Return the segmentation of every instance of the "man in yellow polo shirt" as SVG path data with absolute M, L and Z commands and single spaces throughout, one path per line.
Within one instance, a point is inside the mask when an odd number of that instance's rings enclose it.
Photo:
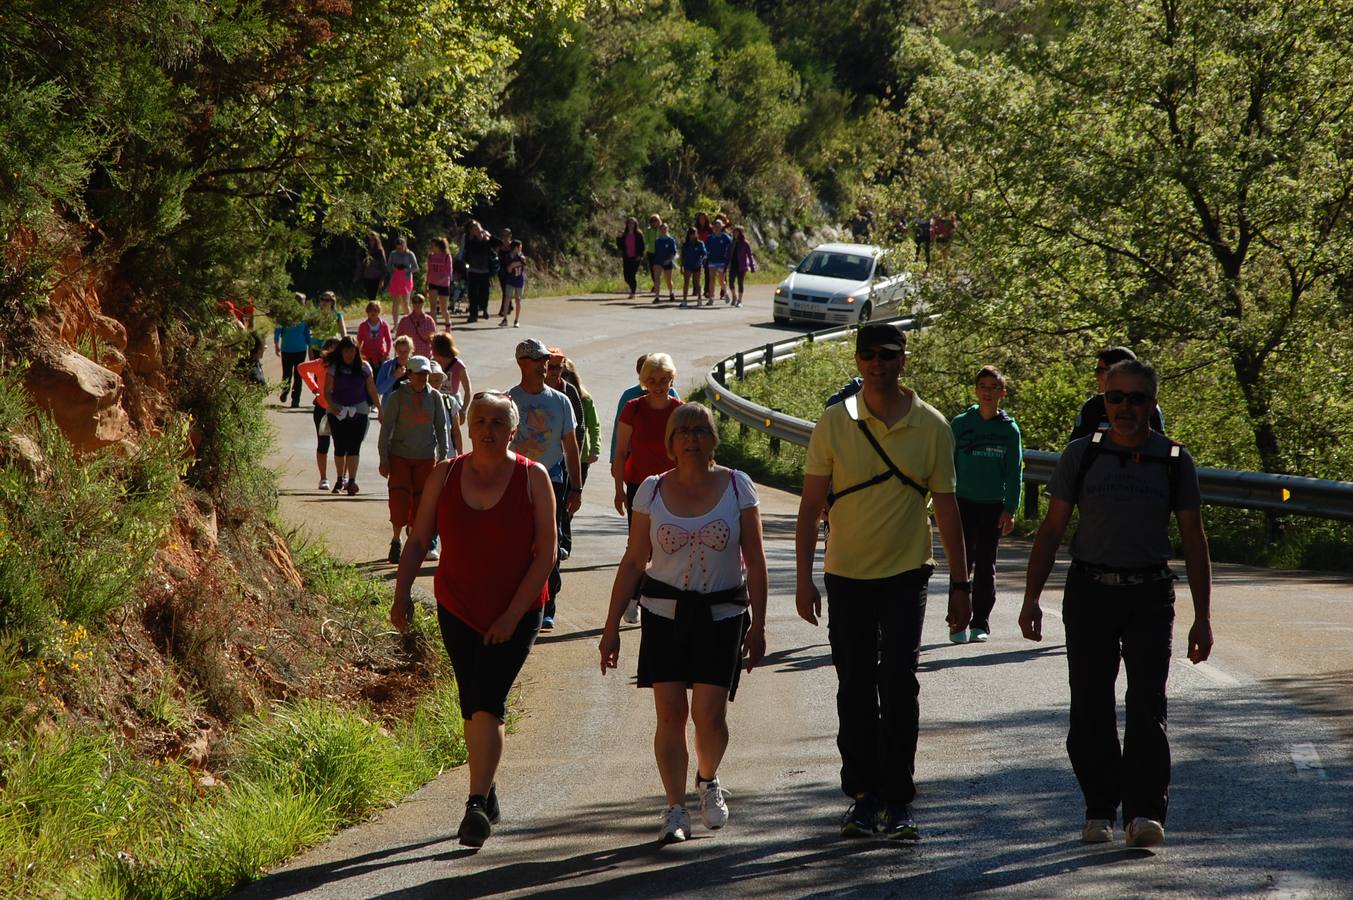
M 955 491 L 952 433 L 944 416 L 899 383 L 905 360 L 906 333 L 892 323 L 868 323 L 857 332 L 856 365 L 864 383 L 859 393 L 827 408 L 814 429 L 807 454 L 803 492 L 796 527 L 797 612 L 815 626 L 821 613 L 821 596 L 812 579 L 819 515 L 830 501 L 830 536 L 824 565 L 832 659 L 838 675 L 838 745 L 842 758 L 842 789 L 854 799 L 841 824 L 842 835 L 853 836 L 882 832 L 889 837 L 913 841 L 920 837 L 909 807 L 915 796 L 914 761 L 919 729 L 919 683 L 916 677 L 929 578 L 934 568 L 926 494 L 932 495 L 936 521 L 952 578 L 966 576 L 965 549 Z M 948 620 L 966 623 L 971 612 L 970 583 L 950 581 Z

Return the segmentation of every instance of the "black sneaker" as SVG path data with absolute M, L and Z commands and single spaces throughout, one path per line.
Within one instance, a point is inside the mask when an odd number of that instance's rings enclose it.
M 918 841 L 921 836 L 912 816 L 909 804 L 905 803 L 889 803 L 885 811 L 882 832 L 886 838 L 907 841 Z
M 848 809 L 842 821 L 841 828 L 841 834 L 845 837 L 855 837 L 875 834 L 877 830 L 879 809 L 877 800 L 870 794 L 860 794 Z
M 480 795 L 471 795 L 466 804 L 466 811 L 458 829 L 457 837 L 461 845 L 475 848 L 482 847 L 486 839 L 490 836 L 492 829 L 490 818 L 486 809 L 486 798 Z
M 396 537 L 391 540 L 389 552 L 388 562 L 393 565 L 399 564 L 402 548 L 400 538 Z
M 498 824 L 500 817 L 500 808 L 495 784 L 491 788 L 486 800 L 485 808 L 490 823 L 494 825 Z

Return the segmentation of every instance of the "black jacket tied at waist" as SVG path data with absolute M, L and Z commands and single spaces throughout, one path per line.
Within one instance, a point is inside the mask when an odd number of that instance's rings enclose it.
M 746 582 L 732 588 L 706 593 L 684 590 L 645 575 L 641 585 L 640 595 L 656 599 L 676 599 L 675 624 L 679 634 L 689 634 L 697 615 L 709 616 L 713 604 L 732 603 L 747 607 L 749 602 Z

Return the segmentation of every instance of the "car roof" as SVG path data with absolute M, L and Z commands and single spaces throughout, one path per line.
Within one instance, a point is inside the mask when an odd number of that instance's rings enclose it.
M 876 245 L 839 242 L 821 244 L 813 248 L 811 252 L 819 251 L 828 252 L 876 256 L 882 252 L 882 248 Z

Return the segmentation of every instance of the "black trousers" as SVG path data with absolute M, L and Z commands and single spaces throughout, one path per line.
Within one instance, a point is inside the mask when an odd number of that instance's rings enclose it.
M 572 548 L 571 527 L 572 515 L 568 512 L 565 504 L 567 500 L 568 493 L 574 486 L 566 472 L 564 476 L 565 492 L 563 502 L 557 504 L 558 532 L 558 546 L 571 555 Z
M 997 548 L 1001 534 L 997 522 L 1004 508 L 1002 503 L 985 503 L 968 500 L 960 496 L 957 500 L 961 517 L 967 559 L 972 581 L 972 609 L 971 628 L 990 632 L 989 618 L 995 603 L 995 575 Z
M 886 578 L 862 580 L 826 574 L 829 641 L 838 678 L 837 707 L 839 721 L 837 743 L 842 758 L 841 785 L 846 795 L 872 794 L 890 803 L 911 802 L 915 797 L 914 770 L 919 727 L 919 683 L 916 676 L 931 565 Z
M 1075 563 L 1068 572 L 1063 607 L 1071 699 L 1067 751 L 1086 803 L 1086 817 L 1114 820 L 1121 801 L 1124 824 L 1139 816 L 1165 821 L 1171 763 L 1168 744 L 1166 686 L 1171 653 L 1174 612 L 1174 591 L 1172 579 L 1134 586 L 1108 587 L 1095 582 Z M 1120 750 L 1115 694 L 1120 657 L 1127 671 L 1125 730 Z
M 481 318 L 487 318 L 491 276 L 488 272 L 483 273 L 469 272 L 466 277 L 469 301 L 469 312 L 468 321 L 474 322 Z
M 559 558 L 557 553 L 554 564 L 548 579 L 549 599 L 544 610 L 544 616 L 553 620 L 556 610 L 556 599 L 562 587 Z M 557 527 L 562 536 L 564 516 L 567 516 L 568 483 L 567 474 L 562 481 L 552 481 L 556 502 L 556 515 Z
M 287 383 L 280 395 L 283 400 L 289 391 L 293 404 L 298 403 L 302 387 L 302 380 L 297 369 L 299 365 L 307 361 L 307 350 L 294 351 L 281 351 L 282 377 Z
M 642 257 L 635 257 L 622 259 L 622 268 L 624 280 L 629 289 L 632 294 L 637 292 L 637 272 L 640 266 L 644 261 Z

